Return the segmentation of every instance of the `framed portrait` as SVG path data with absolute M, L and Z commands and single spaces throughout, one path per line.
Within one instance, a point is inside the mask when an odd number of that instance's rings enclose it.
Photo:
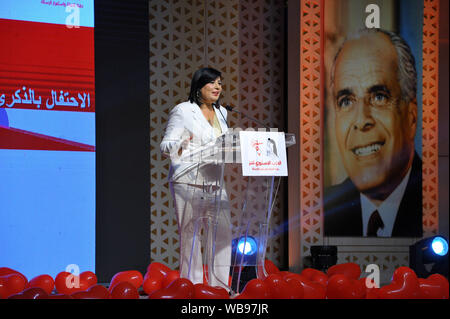
M 324 190 L 323 196 L 324 208 L 324 235 L 329 236 L 407 237 L 422 237 L 422 90 L 422 43 L 423 25 L 416 22 L 423 19 L 423 1 L 379 1 L 337 0 L 325 3 L 324 12 L 324 54 L 323 58 L 324 76 L 323 108 L 324 120 L 323 152 Z
M 438 31 L 439 1 L 417 0 L 379 0 L 367 1 L 355 0 L 313 1 L 301 0 L 300 39 L 300 188 L 301 230 L 302 252 L 306 252 L 312 244 L 328 243 L 328 238 L 335 238 L 334 243 L 340 243 L 339 237 L 376 237 L 379 242 L 383 238 L 416 238 L 435 234 L 438 226 L 437 125 L 438 95 Z M 369 223 L 376 210 L 379 216 L 373 232 L 373 221 L 369 234 Z M 410 203 L 405 207 L 402 203 Z

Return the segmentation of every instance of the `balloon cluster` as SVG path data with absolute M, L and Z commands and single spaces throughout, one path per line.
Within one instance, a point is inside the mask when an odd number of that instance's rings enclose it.
M 124 271 L 114 274 L 108 287 L 98 284 L 96 274 L 90 271 L 86 271 L 77 276 L 68 272 L 60 272 L 54 279 L 49 275 L 45 274 L 37 276 L 28 281 L 26 277 L 18 271 L 5 267 L 0 267 L 0 298 L 17 299 L 137 299 L 141 298 L 158 299 L 311 299 L 449 299 L 449 282 L 443 275 L 434 274 L 426 278 L 418 278 L 414 271 L 407 267 L 400 267 L 395 270 L 390 284 L 377 288 L 368 288 L 365 277 L 361 277 L 360 266 L 354 263 L 347 263 L 335 265 L 329 268 L 326 273 L 310 268 L 304 269 L 300 274 L 287 271 L 280 271 L 271 261 L 265 260 L 265 266 L 268 276 L 263 279 L 253 279 L 249 281 L 239 295 L 231 297 L 225 288 L 209 286 L 206 282 L 195 284 L 184 278 L 180 278 L 179 270 L 173 270 L 162 263 L 154 262 L 149 265 L 144 276 L 138 271 L 134 270 Z
M 394 272 L 391 283 L 382 287 L 368 288 L 366 283 L 367 279 L 361 276 L 361 270 L 359 264 L 349 263 L 340 264 L 330 267 L 326 273 L 310 268 L 306 268 L 299 274 L 286 271 L 281 271 L 269 260 L 265 260 L 265 266 L 268 276 L 264 279 L 253 279 L 248 282 L 241 293 L 232 299 L 449 299 L 449 284 L 447 278 L 436 273 L 426 278 L 418 278 L 414 271 L 407 267 L 400 267 Z M 162 286 L 157 286 L 153 291 L 146 290 L 150 299 L 226 299 L 230 298 L 226 290 L 219 287 L 209 287 L 206 283 L 193 285 L 188 279 L 178 278 L 166 280 Z M 150 272 L 150 278 L 155 278 L 152 271 Z M 156 263 L 159 268 L 161 264 Z M 150 271 L 153 263 L 149 267 Z
M 252 298 L 291 299 L 295 298 L 306 299 L 449 299 L 449 284 L 447 278 L 438 274 L 434 274 L 425 279 L 417 277 L 414 271 L 407 267 L 400 267 L 395 270 L 390 284 L 377 288 L 370 284 L 366 284 L 367 278 L 361 277 L 361 270 L 359 265 L 354 263 L 346 263 L 335 265 L 329 268 L 326 273 L 310 268 L 306 268 L 299 274 L 286 271 L 280 271 L 270 261 L 266 260 L 266 269 L 269 274 L 264 280 L 254 279 L 247 284 L 239 298 Z

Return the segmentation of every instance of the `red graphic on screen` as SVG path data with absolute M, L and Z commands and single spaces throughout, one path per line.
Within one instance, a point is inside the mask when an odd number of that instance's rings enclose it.
M 44 135 L 43 134 L 33 133 L 19 129 L 0 126 L 0 149 L 45 150 L 70 151 L 86 151 L 90 152 L 95 151 L 95 147 L 90 145 L 75 142 Z
M 24 145 L 41 145 L 37 149 L 48 149 L 45 143 L 54 146 L 61 143 L 69 145 L 74 145 L 72 141 L 60 139 L 58 143 L 49 143 L 57 137 L 44 138 L 42 134 L 34 133 L 33 140 L 43 138 L 42 143 L 23 143 L 24 137 L 23 132 L 27 131 L 27 127 L 16 127 L 17 130 L 10 130 L 7 115 L 8 110 L 19 109 L 39 110 L 41 112 L 66 111 L 75 112 L 95 112 L 95 80 L 94 57 L 94 28 L 90 27 L 68 28 L 64 25 L 4 19 L 0 19 L 0 39 L 2 46 L 0 53 L 0 120 L 0 148 L 13 148 L 16 140 L 21 142 L 17 144 L 17 148 L 22 150 Z M 86 149 L 91 149 L 95 150 L 95 146 L 91 146 Z

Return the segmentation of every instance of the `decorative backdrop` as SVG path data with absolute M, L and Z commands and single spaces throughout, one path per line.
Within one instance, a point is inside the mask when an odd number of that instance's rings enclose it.
M 177 268 L 179 249 L 177 226 L 167 181 L 169 161 L 161 157 L 159 147 L 170 109 L 175 105 L 187 99 L 192 74 L 201 67 L 210 66 L 222 71 L 224 78 L 224 95 L 222 103 L 238 106 L 240 110 L 280 130 L 284 128 L 284 102 L 283 98 L 284 60 L 284 2 L 276 0 L 237 0 L 221 1 L 201 0 L 185 1 L 169 0 L 163 1 L 149 0 L 150 62 L 150 81 L 151 171 L 151 260 L 162 262 L 173 268 Z M 283 200 L 284 188 L 282 185 L 274 209 L 271 228 L 274 233 L 269 242 L 266 256 L 280 267 L 284 267 L 284 235 L 279 230 L 283 223 Z M 237 213 L 245 184 L 237 166 L 230 166 L 227 170 L 226 184 L 232 207 L 232 223 L 237 224 Z M 254 123 L 229 113 L 229 127 L 257 127 Z

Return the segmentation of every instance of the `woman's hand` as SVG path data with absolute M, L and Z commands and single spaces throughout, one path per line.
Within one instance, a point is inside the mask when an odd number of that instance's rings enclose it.
M 178 151 L 178 156 L 182 156 L 181 155 L 183 151 L 183 150 L 187 148 L 190 142 L 193 138 L 193 135 L 188 136 L 190 137 L 185 138 L 182 142 Z

